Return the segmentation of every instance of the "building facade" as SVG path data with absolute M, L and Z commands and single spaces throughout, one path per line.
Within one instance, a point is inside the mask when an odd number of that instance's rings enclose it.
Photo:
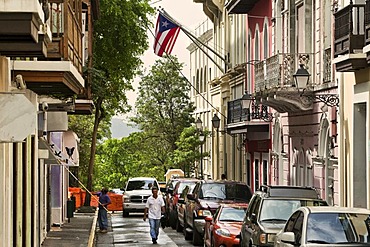
M 339 134 L 337 130 L 340 125 L 339 113 L 342 109 L 339 102 L 338 87 L 340 79 L 333 68 L 332 59 L 334 55 L 334 41 L 332 35 L 334 29 L 333 4 L 323 1 L 316 2 L 307 0 L 293 2 L 289 1 L 243 1 L 239 0 L 221 1 L 195 1 L 203 4 L 204 12 L 214 24 L 214 44 L 227 59 L 225 70 L 220 70 L 208 84 L 220 87 L 219 98 L 220 111 L 226 116 L 224 125 L 220 128 L 224 134 L 220 139 L 222 144 L 213 148 L 222 150 L 215 159 L 223 160 L 223 170 L 230 179 L 246 181 L 254 191 L 264 184 L 315 186 L 323 199 L 334 205 L 342 205 L 340 193 L 342 189 L 339 184 L 341 170 L 339 166 Z M 296 83 L 295 76 L 299 68 L 303 69 L 309 76 L 303 86 Z M 252 102 L 248 109 L 241 106 L 242 96 L 247 92 L 252 94 Z M 235 55 L 245 54 L 244 59 Z
M 340 126 L 339 131 L 339 145 L 340 151 L 339 160 L 341 169 L 339 178 L 342 182 L 340 188 L 340 198 L 341 204 L 345 206 L 370 208 L 369 197 L 370 186 L 369 160 L 370 154 L 368 149 L 369 137 L 369 85 L 370 80 L 369 73 L 369 61 L 370 41 L 369 37 L 370 23 L 370 1 L 335 1 L 333 7 L 335 22 L 333 33 L 334 53 L 333 63 L 335 64 L 335 68 L 340 90 L 339 91 L 341 103 Z
M 4 189 L 1 196 L 0 211 L 3 216 L 0 220 L 0 236 L 4 246 L 40 246 L 52 225 L 60 226 L 66 222 L 68 193 L 68 166 L 78 166 L 78 155 L 77 136 L 68 131 L 68 114 L 88 114 L 92 113 L 91 82 L 88 75 L 86 80 L 83 76 L 82 67 L 91 65 L 86 58 L 92 55 L 92 43 L 91 34 L 94 20 L 98 13 L 98 2 L 94 0 L 13 0 L 0 3 L 0 34 L 2 38 L 0 45 L 0 171 L 0 182 Z M 67 153 L 65 149 L 74 147 L 74 153 Z

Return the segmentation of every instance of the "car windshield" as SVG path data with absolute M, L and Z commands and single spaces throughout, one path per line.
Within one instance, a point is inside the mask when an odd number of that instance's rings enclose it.
M 229 221 L 242 222 L 244 218 L 245 214 L 245 208 L 241 208 L 225 207 L 225 209 L 224 207 L 220 213 L 219 220 L 220 221 Z
M 129 181 L 127 186 L 126 191 L 139 190 L 150 190 L 153 185 L 156 185 L 154 181 L 155 180 L 138 180 L 134 181 Z
M 193 187 L 194 188 L 196 184 L 195 180 L 194 182 L 180 182 L 177 193 L 180 194 L 181 194 L 185 187 L 188 186 L 189 186 L 189 190 L 192 191 Z
M 263 201 L 263 203 L 261 209 L 260 217 L 260 221 L 271 221 L 276 220 L 285 222 L 295 210 L 302 206 L 323 206 L 327 205 L 325 201 L 303 200 L 292 200 L 276 199 L 270 200 L 272 199 L 267 199 Z
M 208 198 L 212 198 L 224 200 L 233 200 L 249 202 L 249 201 L 252 196 L 251 192 L 248 186 L 247 185 L 235 184 L 212 183 L 205 183 L 202 187 L 201 194 L 200 192 L 199 198 L 203 199 Z
M 307 237 L 306 239 L 307 243 L 323 243 L 332 244 L 339 243 L 343 244 L 348 243 L 370 243 L 370 219 L 368 214 L 346 213 L 312 213 L 308 216 L 307 225 Z

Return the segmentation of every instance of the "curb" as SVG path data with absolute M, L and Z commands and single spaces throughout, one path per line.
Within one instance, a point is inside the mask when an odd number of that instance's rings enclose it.
M 97 220 L 98 212 L 98 210 L 96 210 L 95 213 L 92 225 L 90 232 L 90 234 L 88 242 L 88 247 L 93 247 L 94 245 L 95 236 Z

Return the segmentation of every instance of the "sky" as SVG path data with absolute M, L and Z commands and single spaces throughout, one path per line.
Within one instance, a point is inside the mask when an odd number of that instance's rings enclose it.
M 206 15 L 203 12 L 203 8 L 201 3 L 194 3 L 193 0 L 151 0 L 152 6 L 157 8 L 161 7 L 178 22 L 184 26 L 190 31 L 194 31 L 197 26 L 198 26 L 207 19 Z M 180 62 L 184 64 L 183 72 L 186 77 L 190 74 L 190 56 L 189 52 L 186 48 L 190 45 L 191 41 L 181 30 L 173 49 L 171 54 L 177 56 Z M 152 33 L 148 31 L 149 41 L 149 48 L 142 57 L 144 63 L 144 67 L 148 69 L 148 70 L 155 61 L 156 60 L 161 58 L 154 54 L 153 49 L 154 38 L 153 35 L 155 31 L 153 27 Z M 136 78 L 133 84 L 135 91 L 131 91 L 127 93 L 128 100 L 130 105 L 134 107 L 137 93 L 136 91 L 138 86 L 139 80 L 140 79 Z M 157 20 L 157 13 L 153 19 L 153 25 L 154 27 Z M 131 114 L 119 117 L 125 119 Z

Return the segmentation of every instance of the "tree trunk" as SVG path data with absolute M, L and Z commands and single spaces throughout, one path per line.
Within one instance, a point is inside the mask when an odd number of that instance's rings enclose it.
M 91 144 L 90 151 L 90 157 L 88 170 L 87 185 L 87 190 L 92 191 L 93 180 L 94 166 L 96 149 L 97 135 L 98 128 L 102 118 L 101 119 L 101 114 L 102 98 L 98 98 L 96 106 L 95 115 L 94 125 Z M 91 196 L 87 191 L 85 199 L 84 206 L 90 206 Z

